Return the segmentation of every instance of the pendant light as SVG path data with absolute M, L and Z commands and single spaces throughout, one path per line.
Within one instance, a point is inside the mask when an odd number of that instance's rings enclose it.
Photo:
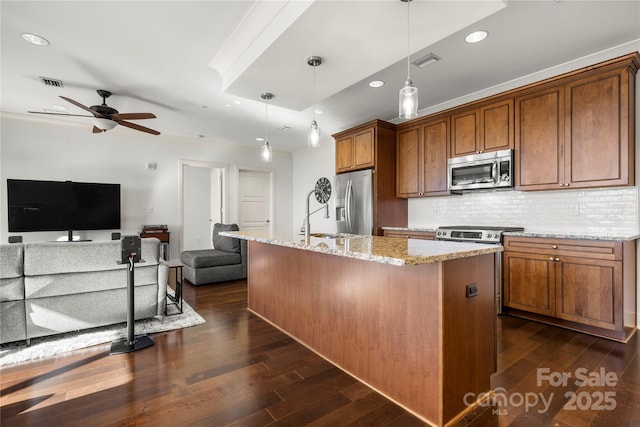
M 307 59 L 307 64 L 313 67 L 313 101 L 314 99 L 313 108 L 313 119 L 309 128 L 308 135 L 308 146 L 315 148 L 320 145 L 320 129 L 317 123 L 316 118 L 315 92 L 316 86 L 316 79 L 315 70 L 317 66 L 321 65 L 322 61 L 321 57 L 317 56 L 312 56 Z
M 410 47 L 409 40 L 410 42 L 409 9 L 409 4 L 412 0 L 400 0 L 407 3 L 407 78 L 404 86 L 399 93 L 399 117 L 405 119 L 410 119 L 418 116 L 418 91 L 417 87 L 413 86 L 413 82 L 410 78 Z
M 261 161 L 266 162 L 272 162 L 272 149 L 268 141 L 268 100 L 273 99 L 273 94 L 269 92 L 262 92 L 261 96 L 265 101 L 265 136 L 264 143 L 261 149 Z

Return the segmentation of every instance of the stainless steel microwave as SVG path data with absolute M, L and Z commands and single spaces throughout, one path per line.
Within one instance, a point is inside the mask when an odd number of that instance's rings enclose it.
M 513 150 L 507 149 L 497 151 L 481 153 L 448 159 L 448 190 L 455 191 L 513 187 Z

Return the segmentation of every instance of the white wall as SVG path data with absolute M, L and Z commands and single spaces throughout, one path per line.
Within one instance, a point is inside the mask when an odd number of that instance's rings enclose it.
M 332 193 L 329 203 L 329 219 L 324 219 L 324 209 L 310 216 L 311 232 L 335 232 L 335 190 L 334 186 L 335 168 L 335 144 L 332 138 L 331 141 L 322 141 L 322 145 L 318 148 L 302 150 L 293 155 L 293 195 L 292 200 L 293 232 L 298 233 L 303 223 L 306 205 L 307 196 L 315 187 L 316 180 L 321 177 L 328 178 L 332 186 Z M 310 202 L 310 211 L 317 209 L 321 206 L 312 194 Z
M 229 213 L 228 222 L 236 222 L 238 217 L 238 203 L 235 191 L 239 167 L 275 170 L 274 200 L 276 229 L 291 231 L 292 217 L 292 158 L 290 154 L 275 152 L 273 162 L 266 164 L 259 161 L 259 148 L 247 148 L 163 135 L 155 136 L 118 127 L 104 134 L 91 134 L 90 126 L 67 123 L 64 119 L 37 120 L 25 115 L 1 114 L 0 119 L 0 176 L 2 180 L 0 190 L 0 241 L 7 242 L 9 234 L 7 228 L 6 179 L 71 180 L 75 181 L 121 183 L 122 234 L 137 234 L 143 224 L 167 224 L 171 233 L 171 257 L 179 256 L 180 216 L 180 160 L 197 160 L 229 165 L 228 190 L 226 203 Z M 21 233 L 25 242 L 56 239 L 66 233 L 54 232 Z M 110 231 L 88 231 L 75 233 L 86 239 L 101 240 L 110 239 Z M 146 170 L 146 162 L 156 162 L 156 170 Z

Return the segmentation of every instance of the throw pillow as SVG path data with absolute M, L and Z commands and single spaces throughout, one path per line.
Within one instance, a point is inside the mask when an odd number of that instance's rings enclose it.
M 219 235 L 219 232 L 224 231 L 239 231 L 239 228 L 237 224 L 225 224 L 217 223 L 214 225 L 213 236 L 213 242 L 214 248 L 222 251 L 233 252 L 240 252 L 240 243 L 239 239 Z

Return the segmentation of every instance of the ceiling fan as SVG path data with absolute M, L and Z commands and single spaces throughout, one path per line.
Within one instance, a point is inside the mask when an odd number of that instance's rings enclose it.
M 94 122 L 93 133 L 101 133 L 114 128 L 117 124 L 133 129 L 155 135 L 160 135 L 158 131 L 126 121 L 127 120 L 135 120 L 157 118 L 153 113 L 120 113 L 115 109 L 106 105 L 106 99 L 112 95 L 111 91 L 103 90 L 96 90 L 104 102 L 100 105 L 95 105 L 88 107 L 70 98 L 63 96 L 59 96 L 64 100 L 92 114 L 92 116 L 84 115 L 60 113 L 56 113 L 29 111 L 29 113 L 54 115 L 86 117 L 94 117 Z

